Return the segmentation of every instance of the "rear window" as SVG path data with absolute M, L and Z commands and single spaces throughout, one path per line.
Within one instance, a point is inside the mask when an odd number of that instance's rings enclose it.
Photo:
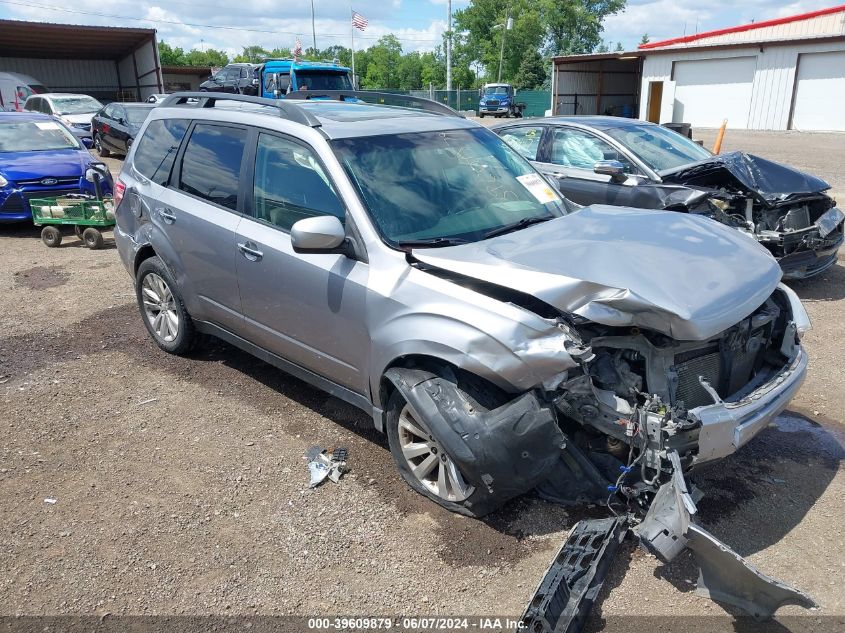
M 162 186 L 166 186 L 175 157 L 188 126 L 188 121 L 179 119 L 169 119 L 152 121 L 137 144 L 134 157 L 134 168 L 143 175 L 152 181 Z
M 152 110 L 152 108 L 140 106 L 142 107 L 125 106 L 125 109 L 129 123 L 139 126 L 146 120 Z
M 247 133 L 246 129 L 216 125 L 198 124 L 194 127 L 183 156 L 179 188 L 188 193 L 228 209 L 237 210 L 240 171 Z

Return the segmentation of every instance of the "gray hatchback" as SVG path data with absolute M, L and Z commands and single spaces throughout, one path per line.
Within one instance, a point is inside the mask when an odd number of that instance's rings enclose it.
M 371 95 L 292 95 L 281 101 L 202 94 L 173 95 L 151 113 L 127 159 L 119 180 L 116 239 L 123 262 L 134 279 L 141 316 L 154 341 L 168 353 L 186 353 L 200 332 L 212 334 L 367 411 L 387 437 L 400 474 L 411 487 L 449 509 L 477 517 L 530 490 L 561 502 L 606 500 L 609 486 L 646 511 L 659 491 L 698 464 L 727 456 L 749 441 L 785 407 L 803 381 L 808 361 L 799 341 L 811 324 L 796 294 L 781 284 L 778 263 L 754 240 L 709 218 L 611 206 L 577 207 L 560 196 L 529 162 L 493 133 L 437 104 L 413 100 L 410 108 L 364 103 Z M 695 508 L 691 498 L 669 508 L 680 516 Z

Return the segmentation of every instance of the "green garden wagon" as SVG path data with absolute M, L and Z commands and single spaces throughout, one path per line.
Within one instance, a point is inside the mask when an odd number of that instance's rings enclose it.
M 101 229 L 114 226 L 115 222 L 113 198 L 106 197 L 100 200 L 72 197 L 29 199 L 33 220 L 35 226 L 42 226 L 41 239 L 47 247 L 58 247 L 62 241 L 61 225 L 72 225 L 77 236 L 81 238 L 85 246 L 92 249 L 102 248 L 104 242 Z

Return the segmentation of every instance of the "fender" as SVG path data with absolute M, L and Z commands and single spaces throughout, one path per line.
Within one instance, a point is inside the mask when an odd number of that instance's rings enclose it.
M 443 314 L 409 312 L 391 319 L 372 333 L 372 355 L 370 361 L 370 385 L 374 406 L 382 407 L 380 388 L 381 380 L 388 368 L 400 364 L 403 356 L 424 356 L 440 359 L 487 380 L 508 393 L 525 392 L 577 365 L 564 348 L 565 333 L 552 325 L 541 331 L 523 323 L 502 319 L 490 321 L 476 324 Z

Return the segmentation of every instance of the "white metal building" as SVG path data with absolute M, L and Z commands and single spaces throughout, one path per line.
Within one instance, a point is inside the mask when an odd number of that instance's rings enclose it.
M 127 101 L 142 100 L 151 94 L 164 92 L 155 29 L 105 27 L 72 25 L 5 20 L 0 20 L 0 72 L 16 72 L 31 76 L 53 92 L 79 92 L 107 101 L 118 100 Z
M 845 130 L 845 4 L 808 13 L 641 45 L 638 52 L 643 55 L 639 113 L 641 117 L 656 122 L 686 122 L 696 126 L 717 127 L 725 118 L 732 129 L 795 130 Z
M 555 57 L 552 84 L 552 109 L 555 114 L 609 114 L 637 117 L 659 123 L 689 123 L 696 127 L 718 127 L 725 118 L 732 129 L 845 131 L 845 4 L 818 11 L 645 44 L 636 51 Z

